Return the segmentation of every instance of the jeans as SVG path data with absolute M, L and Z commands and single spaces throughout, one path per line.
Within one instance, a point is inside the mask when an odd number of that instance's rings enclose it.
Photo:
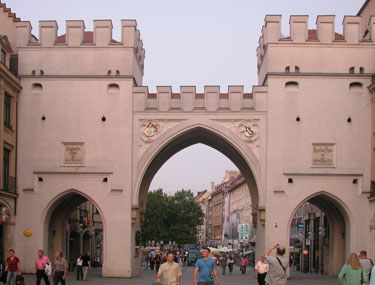
M 207 282 L 198 282 L 198 285 L 214 285 L 214 281 L 209 281 Z
M 241 266 L 240 269 L 243 275 L 244 274 L 246 273 L 246 266 Z
M 45 270 L 37 270 L 36 276 L 37 274 L 37 279 L 36 284 L 38 285 L 42 284 L 41 283 L 42 278 L 43 278 L 46 285 L 49 285 L 50 283 L 48 277 L 45 272 Z
M 10 285 L 11 284 L 11 280 L 13 279 L 14 285 L 16 285 L 18 272 L 16 271 L 13 272 L 8 270 L 7 273 L 7 285 Z
M 83 273 L 82 266 L 77 266 L 76 269 L 77 270 L 76 274 L 77 280 L 83 280 Z
M 59 281 L 61 281 L 61 284 L 64 285 L 65 285 L 65 280 L 63 279 L 64 273 L 63 271 L 59 272 L 55 272 L 55 274 L 53 278 L 54 285 L 58 285 Z

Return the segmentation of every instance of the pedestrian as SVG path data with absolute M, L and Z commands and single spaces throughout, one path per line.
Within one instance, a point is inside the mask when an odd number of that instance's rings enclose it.
M 230 275 L 232 275 L 232 273 L 234 265 L 234 260 L 232 256 L 230 254 L 228 261 L 228 267 Z
M 167 252 L 167 262 L 162 264 L 159 269 L 157 273 L 157 278 L 156 283 L 160 285 L 160 278 L 162 278 L 163 282 L 162 284 L 171 285 L 180 285 L 180 279 L 182 275 L 181 269 L 178 263 L 174 262 L 175 253 L 171 252 Z
M 158 274 L 159 270 L 161 263 L 161 258 L 159 254 L 157 254 L 155 258 L 155 265 L 156 271 Z
M 367 258 L 367 252 L 365 250 L 361 250 L 359 256 L 361 265 L 363 268 L 365 272 L 368 281 L 370 278 L 370 276 L 371 270 L 373 266 L 373 261 L 371 259 Z
M 225 255 L 221 258 L 220 265 L 220 266 L 222 270 L 222 274 L 225 275 L 226 268 L 227 266 L 227 260 L 228 260 L 226 255 Z
M 257 278 L 258 282 L 259 285 L 264 285 L 266 284 L 265 281 L 266 276 L 269 269 L 269 264 L 266 264 L 265 262 L 265 258 L 266 257 L 262 256 L 260 261 L 258 261 L 255 267 L 255 277 Z
M 153 270 L 154 270 L 155 262 L 155 257 L 152 255 L 151 255 L 149 260 L 150 264 L 150 269 Z
M 287 277 L 286 270 L 289 264 L 289 260 L 288 258 L 284 258 L 285 252 L 285 247 L 281 246 L 280 247 L 278 243 L 274 243 L 272 247 L 266 252 L 265 256 L 265 260 L 269 265 L 269 269 L 265 279 L 266 283 L 270 285 L 283 285 L 287 283 Z M 276 251 L 276 257 L 272 256 L 270 256 L 270 254 L 274 249 L 278 249 Z
M 356 253 L 352 253 L 348 256 L 346 264 L 342 267 L 338 277 L 340 285 L 350 285 L 367 283 L 368 281 L 365 271 L 361 265 L 358 255 Z
M 76 266 L 76 280 L 83 280 L 83 271 L 82 266 L 83 262 L 82 255 L 79 255 L 78 259 L 77 257 Z
M 149 254 L 147 253 L 145 253 L 145 269 L 148 270 L 149 258 Z
M 91 267 L 91 263 L 90 252 L 86 252 L 86 254 L 82 256 L 82 265 L 83 277 L 83 281 L 87 281 L 87 277 L 88 271 Z
M 373 266 L 371 270 L 369 281 L 369 285 L 375 285 L 375 266 Z
M 215 260 L 215 263 L 218 267 L 220 264 L 221 259 L 220 256 L 217 256 Z
M 11 280 L 13 280 L 14 284 L 15 285 L 16 285 L 17 281 L 17 275 L 21 275 L 20 262 L 19 258 L 15 256 L 15 251 L 12 249 L 10 249 L 9 252 L 9 256 L 6 260 L 5 272 L 6 270 L 7 272 L 7 277 L 6 281 L 7 285 L 9 285 L 11 284 Z
M 47 256 L 44 256 L 44 252 L 43 250 L 39 250 L 38 253 L 38 255 L 35 261 L 35 267 L 37 279 L 36 284 L 39 285 L 41 284 L 41 280 L 43 279 L 46 285 L 48 285 L 50 284 L 48 276 L 46 270 L 46 266 L 48 266 L 52 263 L 51 262 Z
M 242 256 L 240 260 L 240 270 L 243 275 L 246 273 L 246 269 L 248 265 L 248 259 L 244 256 Z
M 220 285 L 220 283 L 217 272 L 216 267 L 215 261 L 211 258 L 209 258 L 210 249 L 208 248 L 203 248 L 202 253 L 202 258 L 198 259 L 195 265 L 194 275 L 194 279 L 193 284 L 196 285 L 214 285 L 214 277 L 217 285 Z M 199 273 L 199 280 L 197 284 L 197 279 Z
M 52 273 L 54 285 L 58 285 L 58 284 L 60 281 L 62 285 L 65 285 L 66 276 L 68 269 L 68 265 L 66 259 L 63 258 L 63 255 L 61 251 L 57 252 L 56 251 L 55 258 L 53 269 L 53 275 Z

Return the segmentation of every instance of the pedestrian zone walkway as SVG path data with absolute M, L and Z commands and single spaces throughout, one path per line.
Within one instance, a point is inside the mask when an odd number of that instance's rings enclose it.
M 152 285 L 156 284 L 156 275 L 155 271 L 147 270 L 142 272 L 142 276 L 135 278 L 103 278 L 100 276 L 101 272 L 100 268 L 95 268 L 89 271 L 87 282 L 79 281 L 75 281 L 75 273 L 69 273 L 66 284 L 68 285 L 85 284 L 113 284 L 136 285 Z M 288 280 L 288 285 L 323 285 L 333 285 L 338 283 L 336 278 L 332 278 L 315 274 L 293 273 L 290 280 Z M 234 285 L 245 284 L 254 285 L 258 284 L 255 278 L 253 269 L 248 268 L 245 276 L 240 273 L 239 267 L 235 267 L 232 275 L 227 274 L 222 276 L 219 269 L 219 277 L 222 285 Z M 194 267 L 183 267 L 182 269 L 183 275 L 181 285 L 193 285 L 193 275 Z M 25 275 L 26 284 L 35 284 L 36 280 L 35 275 Z M 50 279 L 51 284 L 53 284 L 52 280 Z M 44 284 L 43 280 L 41 284 Z

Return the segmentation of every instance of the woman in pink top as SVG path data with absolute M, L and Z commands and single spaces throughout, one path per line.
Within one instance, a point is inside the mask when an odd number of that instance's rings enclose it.
M 240 260 L 240 269 L 243 275 L 246 273 L 246 268 L 248 265 L 248 260 L 245 256 L 241 256 L 243 257 Z

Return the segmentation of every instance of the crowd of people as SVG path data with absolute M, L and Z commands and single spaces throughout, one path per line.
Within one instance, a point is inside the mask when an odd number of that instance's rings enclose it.
M 282 285 L 287 284 L 288 275 L 287 270 L 289 266 L 289 259 L 285 257 L 285 247 L 281 246 L 276 242 L 256 264 L 254 269 L 254 273 L 259 285 Z M 220 285 L 220 281 L 218 275 L 217 268 L 220 267 L 223 275 L 225 275 L 227 266 L 230 274 L 232 274 L 235 262 L 235 258 L 231 255 L 226 255 L 214 257 L 210 257 L 210 248 L 203 248 L 201 252 L 201 257 L 196 260 L 194 274 L 194 285 L 212 285 L 216 284 Z M 343 266 L 338 278 L 340 285 L 349 285 L 364 284 L 375 285 L 375 268 L 372 260 L 367 257 L 367 252 L 363 249 L 359 254 L 351 253 L 348 257 L 345 265 Z M 175 260 L 179 261 L 174 252 L 168 252 L 165 256 L 166 262 L 163 263 L 157 271 L 157 284 L 159 284 L 162 278 L 163 284 L 174 285 L 179 285 L 182 274 L 180 266 Z M 246 274 L 246 268 L 248 265 L 247 257 L 243 256 L 239 258 L 239 263 L 242 274 Z M 276 249 L 275 257 L 270 254 Z
M 49 277 L 52 277 L 53 283 L 55 285 L 59 284 L 66 285 L 66 278 L 68 270 L 68 261 L 63 257 L 63 253 L 60 251 L 56 252 L 54 261 L 53 262 L 45 255 L 43 250 L 39 250 L 35 262 L 35 266 L 36 284 L 40 285 L 42 280 L 43 280 L 46 285 L 50 285 Z M 24 284 L 24 279 L 21 272 L 21 261 L 15 254 L 15 250 L 11 249 L 9 251 L 9 255 L 6 260 L 6 263 L 0 278 L 3 283 L 9 285 L 19 285 Z M 77 280 L 87 281 L 87 276 L 88 272 L 91 267 L 91 262 L 90 253 L 88 252 L 85 254 L 79 256 L 75 265 L 77 276 Z
M 219 266 L 223 275 L 225 275 L 227 267 L 230 275 L 237 260 L 242 274 L 246 274 L 246 269 L 248 265 L 248 260 L 245 255 L 236 256 L 228 255 L 216 256 L 210 256 L 210 248 L 203 248 L 201 251 L 201 256 L 195 260 L 194 279 L 194 285 L 211 285 L 215 284 L 220 285 L 217 269 Z M 289 259 L 285 257 L 285 247 L 275 243 L 256 264 L 254 269 L 254 273 L 259 285 L 282 285 L 287 284 L 287 269 L 289 265 Z M 188 252 L 175 252 L 169 251 L 161 254 L 161 252 L 144 255 L 144 266 L 156 271 L 157 275 L 157 285 L 162 280 L 163 284 L 174 285 L 180 285 L 181 276 L 182 276 L 181 266 L 187 265 Z M 339 274 L 338 279 L 340 285 L 349 285 L 364 284 L 375 285 L 375 268 L 372 260 L 367 257 L 367 252 L 363 249 L 359 254 L 353 253 L 349 254 L 346 263 L 342 268 Z M 46 285 L 50 285 L 49 276 L 52 276 L 54 285 L 60 284 L 65 285 L 68 268 L 67 260 L 63 256 L 62 252 L 56 252 L 54 261 L 53 262 L 45 255 L 43 250 L 39 250 L 35 262 L 36 284 L 40 285 L 43 279 Z M 15 254 L 14 250 L 10 248 L 8 259 L 7 257 L 5 267 L 1 275 L 1 280 L 8 285 L 24 284 L 21 271 L 21 261 Z M 88 251 L 86 254 L 78 257 L 76 264 L 76 272 L 77 280 L 87 280 L 87 274 L 91 264 L 90 254 Z M 271 253 L 276 249 L 276 255 L 271 257 Z

